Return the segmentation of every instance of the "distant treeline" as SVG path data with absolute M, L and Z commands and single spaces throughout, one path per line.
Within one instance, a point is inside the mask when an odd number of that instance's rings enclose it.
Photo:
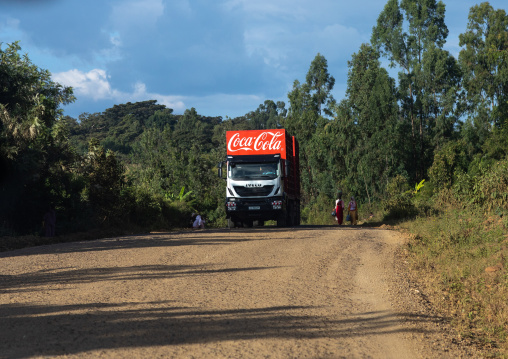
M 365 204 L 384 203 L 387 216 L 396 217 L 412 216 L 426 209 L 415 202 L 417 192 L 420 203 L 429 201 L 445 191 L 458 200 L 496 210 L 507 210 L 508 164 L 508 18 L 504 10 L 495 10 L 486 2 L 471 8 L 467 29 L 459 38 L 461 49 L 458 59 L 442 48 L 449 34 L 445 22 L 445 5 L 441 2 L 417 0 L 389 0 L 373 28 L 371 41 L 362 45 L 350 60 L 345 98 L 338 102 L 330 95 L 335 83 L 324 56 L 317 53 L 303 82 L 296 79 L 285 103 L 267 100 L 255 110 L 237 118 L 206 117 L 192 108 L 179 115 L 154 100 L 116 105 L 100 113 L 85 113 L 75 119 L 64 115 L 61 106 L 74 101 L 73 90 L 53 82 L 50 73 L 32 64 L 28 56 L 21 56 L 18 42 L 0 49 L 0 235 L 39 233 L 44 212 L 51 206 L 57 211 L 57 234 L 104 226 L 120 226 L 141 229 L 186 226 L 191 211 L 203 213 L 210 225 L 225 225 L 225 183 L 216 177 L 216 164 L 225 158 L 225 130 L 242 129 L 285 128 L 300 141 L 303 221 L 316 224 L 328 212 L 339 189 Z M 399 72 L 395 80 L 382 65 L 383 59 Z M 425 178 L 425 185 L 411 190 Z

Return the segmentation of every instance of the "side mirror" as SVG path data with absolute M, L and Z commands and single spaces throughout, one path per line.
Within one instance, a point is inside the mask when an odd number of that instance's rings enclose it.
M 219 178 L 223 178 L 223 175 L 222 168 L 224 164 L 224 162 L 219 162 L 217 168 L 218 166 L 218 176 Z
M 291 162 L 287 160 L 284 161 L 285 169 L 285 175 L 286 177 L 290 177 L 291 165 L 290 167 Z

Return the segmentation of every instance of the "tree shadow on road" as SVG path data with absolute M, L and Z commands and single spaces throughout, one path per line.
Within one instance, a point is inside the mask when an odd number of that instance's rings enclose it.
M 49 270 L 42 270 L 16 275 L 0 275 L 0 294 L 8 294 L 26 292 L 35 292 L 41 290 L 48 290 L 48 286 L 54 290 L 65 289 L 67 286 L 84 283 L 95 283 L 100 286 L 102 282 L 111 281 L 123 281 L 142 280 L 147 281 L 161 279 L 171 279 L 181 277 L 191 277 L 213 275 L 224 273 L 235 273 L 249 271 L 254 271 L 269 270 L 284 267 L 272 267 L 268 266 L 258 267 L 213 268 L 219 265 L 217 264 L 210 265 L 206 264 L 199 265 L 150 265 L 118 267 L 99 267 L 78 269 L 72 268 L 53 268 Z
M 139 235 L 131 235 L 112 238 L 74 242 L 63 241 L 61 243 L 4 252 L 0 252 L 0 259 L 12 257 L 53 253 L 67 253 L 94 252 L 121 249 L 163 247 L 200 246 L 213 246 L 234 244 L 239 242 L 273 240 L 272 233 L 279 239 L 293 239 L 296 232 L 306 232 L 305 236 L 300 239 L 314 239 L 313 231 L 330 231 L 365 230 L 375 230 L 375 228 L 352 226 L 320 225 L 303 225 L 296 227 L 287 227 L 281 228 L 273 226 L 250 228 L 226 229 L 212 229 L 189 231 L 179 231 L 150 233 Z
M 351 338 L 402 332 L 423 332 L 405 325 L 403 330 L 400 325 L 401 320 L 413 323 L 442 321 L 442 318 L 408 313 L 374 312 L 357 314 L 345 317 L 332 318 L 313 315 L 317 307 L 287 306 L 222 310 L 208 310 L 173 306 L 169 300 L 160 302 L 72 305 L 64 306 L 11 304 L 0 307 L 1 333 L 8 333 L 0 345 L 0 352 L 8 358 L 24 358 L 34 356 L 70 355 L 95 350 L 120 349 L 243 340 L 251 340 L 269 338 L 282 339 Z

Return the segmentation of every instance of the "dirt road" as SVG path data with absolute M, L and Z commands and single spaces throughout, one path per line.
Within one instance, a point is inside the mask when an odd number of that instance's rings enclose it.
M 402 244 L 402 237 L 395 232 L 377 229 L 325 227 L 207 230 L 154 234 L 85 242 L 54 245 L 0 253 L 0 358 L 52 357 L 159 358 L 414 358 L 453 357 L 470 355 L 452 347 L 443 333 L 446 328 L 440 318 L 422 309 L 420 296 L 396 268 L 395 250 Z

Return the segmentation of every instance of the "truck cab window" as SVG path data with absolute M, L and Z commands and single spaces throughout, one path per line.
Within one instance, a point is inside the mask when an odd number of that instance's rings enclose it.
M 279 168 L 278 163 L 239 163 L 230 166 L 229 176 L 231 179 L 238 180 L 266 179 L 274 179 L 278 177 L 279 172 Z

